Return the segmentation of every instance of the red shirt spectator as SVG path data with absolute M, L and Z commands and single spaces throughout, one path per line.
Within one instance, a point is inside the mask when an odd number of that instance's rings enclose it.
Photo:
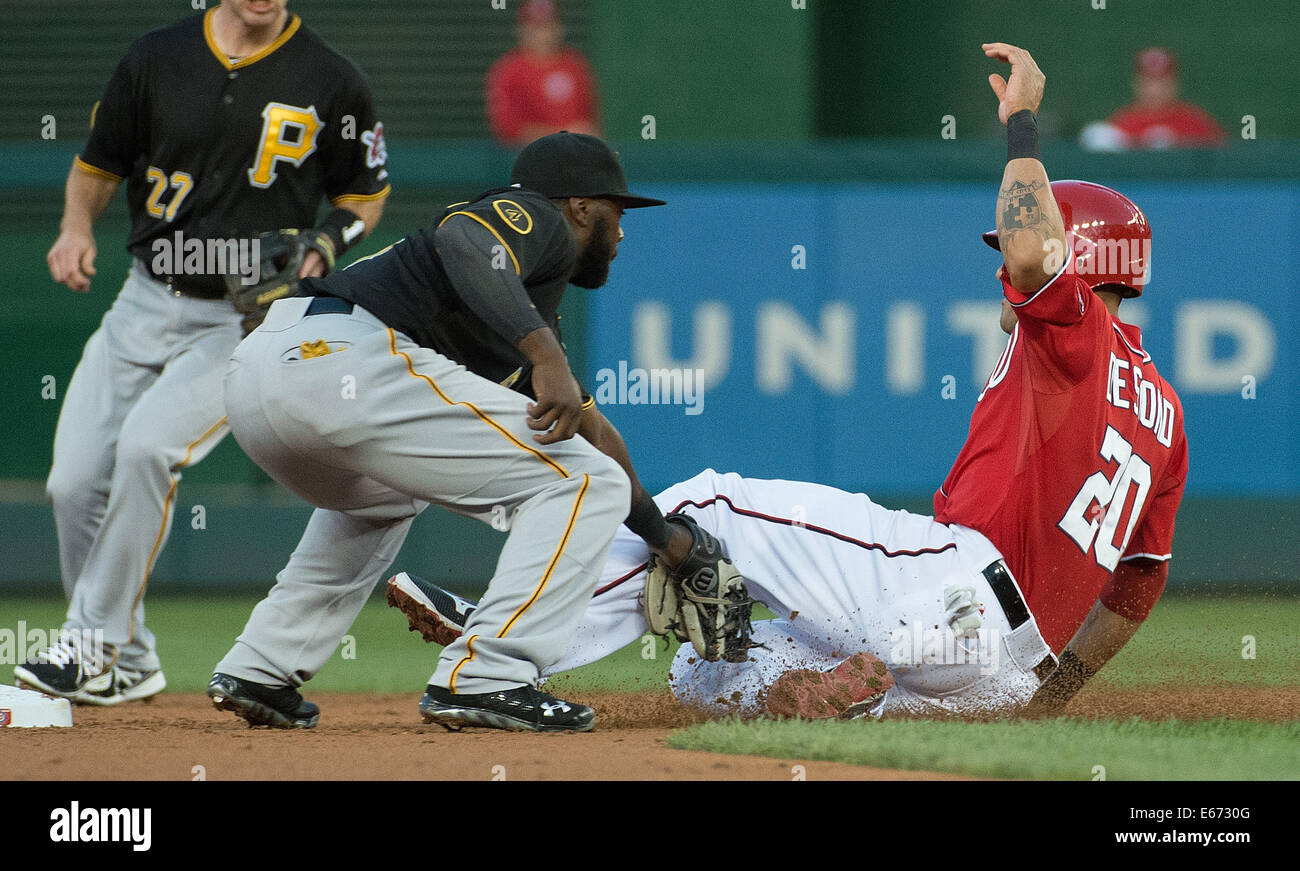
M 528 0 L 520 8 L 518 27 L 518 46 L 496 61 L 486 76 L 486 99 L 488 119 L 494 136 L 503 144 L 520 147 L 540 137 L 560 130 L 599 135 L 597 99 L 594 79 L 588 63 L 577 50 L 563 45 L 563 32 L 553 0 Z
M 1151 149 L 1182 147 L 1211 147 L 1223 145 L 1225 136 L 1224 131 L 1208 113 L 1193 104 L 1177 101 L 1166 106 L 1149 108 L 1136 104 L 1121 109 L 1108 119 L 1108 123 L 1123 133 L 1132 148 Z
M 1158 149 L 1185 147 L 1214 147 L 1226 144 L 1226 134 L 1214 118 L 1198 106 L 1178 99 L 1179 84 L 1177 62 L 1172 54 L 1162 48 L 1148 48 L 1138 54 L 1135 60 L 1134 102 L 1116 112 L 1104 122 L 1090 125 L 1081 134 L 1082 145 L 1097 150 Z

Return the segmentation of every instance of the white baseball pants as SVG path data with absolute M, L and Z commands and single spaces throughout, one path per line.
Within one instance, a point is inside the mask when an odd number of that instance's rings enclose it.
M 896 681 L 877 713 L 974 714 L 1001 712 L 1024 705 L 1040 683 L 1033 670 L 1050 652 L 1032 618 L 1013 631 L 981 570 L 1001 557 L 988 540 L 974 530 L 936 523 L 933 518 L 882 508 L 867 497 L 812 483 L 748 479 L 710 469 L 657 495 L 656 501 L 665 511 L 682 510 L 723 541 L 751 591 L 777 618 L 755 623 L 755 640 L 767 647 L 751 650 L 749 663 L 701 662 L 689 643 L 681 646 L 671 670 L 671 689 L 683 701 L 716 713 L 755 713 L 762 709 L 762 693 L 781 673 L 794 668 L 829 669 L 857 651 L 870 651 L 887 664 Z M 552 674 L 592 662 L 636 640 L 648 631 L 641 604 L 648 547 L 625 528 L 620 529 L 595 594 L 563 659 L 546 672 Z M 974 599 L 984 606 L 978 637 L 959 640 L 950 627 L 943 594 L 948 586 L 974 587 Z

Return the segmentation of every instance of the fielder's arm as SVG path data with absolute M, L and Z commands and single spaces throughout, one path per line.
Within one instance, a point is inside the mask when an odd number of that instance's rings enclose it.
M 385 206 L 386 198 L 370 200 L 347 200 L 346 207 L 365 223 L 357 242 L 369 235 L 378 223 L 382 215 Z
M 336 208 L 326 216 L 325 220 L 316 230 L 328 239 L 328 246 L 335 254 L 327 259 L 315 250 L 307 252 L 299 272 L 299 278 L 324 276 L 332 270 L 336 259 L 346 250 L 368 236 L 377 224 L 383 212 L 386 196 L 374 199 L 342 198 L 336 201 Z
M 1035 114 L 1042 100 L 1045 78 L 1027 51 L 1004 43 L 983 45 L 986 56 L 1010 63 L 1011 71 L 1006 81 L 998 74 L 989 75 L 989 82 L 999 101 L 999 118 L 1008 128 L 1008 158 L 998 196 L 996 225 L 1009 281 L 1016 289 L 1028 295 L 1038 291 L 1058 269 L 1066 252 L 1066 236 L 1060 211 L 1052 193 L 1046 171 L 1039 157 Z
M 122 181 L 105 173 L 92 173 L 75 162 L 65 184 L 65 205 L 58 238 L 47 254 L 47 263 L 54 281 L 64 284 L 74 291 L 84 292 L 89 289 L 91 277 L 95 275 L 94 262 L 97 252 L 93 234 L 93 224 L 104 211 Z
M 1082 624 L 1061 655 L 1059 667 L 1044 681 L 1022 713 L 1026 717 L 1054 716 L 1060 713 L 1069 701 L 1135 634 L 1164 589 L 1168 572 L 1168 562 L 1148 559 L 1133 559 L 1118 566 Z
M 456 293 L 473 313 L 497 333 L 515 345 L 533 365 L 532 382 L 536 402 L 528 406 L 528 426 L 535 431 L 534 440 L 542 444 L 550 444 L 570 438 L 578 431 L 582 420 L 582 398 L 563 349 L 553 330 L 546 324 L 530 298 L 520 276 L 514 270 L 493 268 L 493 247 L 499 243 L 493 232 L 469 217 L 454 215 L 442 221 L 434 236 L 439 257 Z
M 651 496 L 640 483 L 624 441 L 617 430 L 593 404 L 584 410 L 579 433 L 600 451 L 613 459 L 624 469 L 631 483 L 631 500 L 630 511 L 625 523 L 631 531 L 646 541 L 652 551 L 662 557 L 671 566 L 677 566 L 685 559 L 691 549 L 693 538 L 689 531 L 681 525 L 667 523 L 662 512 Z

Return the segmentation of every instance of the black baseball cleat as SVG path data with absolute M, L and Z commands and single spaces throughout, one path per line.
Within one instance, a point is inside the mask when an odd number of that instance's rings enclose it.
M 76 700 L 89 688 L 96 691 L 106 690 L 111 686 L 112 677 L 108 669 L 103 668 L 96 658 L 82 651 L 75 634 L 60 634 L 59 638 L 46 649 L 39 652 L 29 660 L 15 668 L 15 678 L 19 686 L 25 686 L 53 696 Z
M 108 655 L 109 663 L 104 665 L 105 653 L 95 654 L 89 647 L 83 650 L 76 630 L 62 635 L 49 647 L 15 668 L 16 683 L 50 695 L 65 698 L 76 704 L 112 706 L 125 702 L 146 700 L 166 689 L 166 680 L 161 669 L 137 670 L 116 662 Z
M 217 709 L 231 711 L 248 722 L 250 727 L 265 726 L 280 728 L 315 728 L 319 718 L 319 707 L 313 703 L 305 700 L 296 690 L 288 686 L 274 687 L 245 681 L 225 674 L 218 673 L 213 675 L 206 691 Z
M 467 726 L 476 726 L 516 731 L 550 732 L 557 731 L 585 732 L 594 728 L 595 712 L 590 707 L 558 699 L 527 685 L 497 692 L 477 694 L 453 694 L 447 689 L 430 684 L 418 707 L 425 723 L 437 723 L 452 731 L 458 731 Z
M 388 604 L 401 610 L 407 617 L 410 630 L 419 632 L 425 641 L 447 646 L 460 637 L 466 624 L 476 608 L 475 604 L 451 593 L 421 578 L 402 572 L 391 577 L 386 583 L 386 599 Z

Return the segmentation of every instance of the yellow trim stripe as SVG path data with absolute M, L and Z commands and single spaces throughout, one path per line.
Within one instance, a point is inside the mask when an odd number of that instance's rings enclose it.
M 510 246 L 498 232 L 495 228 L 478 216 L 469 212 L 463 211 L 457 211 L 446 216 L 438 225 L 440 228 L 451 217 L 458 215 L 462 215 L 470 218 L 476 221 L 491 232 L 496 239 L 504 246 L 512 261 L 515 271 L 517 275 L 521 274 L 520 266 L 515 254 Z
M 145 573 L 133 601 L 128 633 L 128 643 L 134 639 L 134 611 L 145 591 L 154 562 L 162 545 L 170 515 L 171 505 L 179 483 L 174 475 L 171 478 L 171 485 L 164 501 L 161 524 L 146 565 Z M 188 446 L 184 458 L 177 468 L 184 468 L 189 465 L 193 450 L 227 423 L 227 419 L 224 415 L 219 421 L 207 430 Z
M 504 638 L 516 622 L 537 600 L 544 590 L 555 567 L 565 548 L 573 530 L 582 502 L 589 487 L 590 476 L 584 473 L 582 486 L 577 496 L 564 533 L 557 549 L 539 583 L 529 600 L 522 605 L 498 633 L 496 638 Z
M 123 177 L 115 174 L 86 162 L 78 156 L 74 158 L 74 167 L 90 175 L 98 177 L 115 182 L 121 182 Z
M 216 59 L 228 70 L 241 69 L 259 61 L 274 52 L 288 41 L 297 31 L 301 24 L 301 19 L 291 12 L 288 27 L 269 45 L 265 48 L 236 62 L 232 63 L 227 55 L 216 44 L 212 29 L 212 18 L 218 7 L 215 6 L 205 14 L 203 22 L 203 30 L 205 41 L 209 49 Z
M 473 643 L 478 636 L 474 635 L 468 637 L 466 643 L 468 654 L 459 661 L 452 671 L 449 680 L 449 691 L 454 694 L 457 692 L 455 686 L 457 676 L 460 669 L 466 664 L 474 658 L 475 654 L 473 648 Z
M 396 332 L 388 327 L 390 355 L 402 357 L 405 361 L 408 373 L 412 376 L 426 381 L 431 387 L 439 398 L 449 405 L 466 407 L 483 421 L 495 429 L 517 447 L 532 454 L 553 469 L 563 478 L 567 478 L 571 475 L 560 465 L 544 453 L 525 444 L 470 402 L 454 402 L 443 392 L 432 378 L 415 371 L 412 360 L 407 353 L 396 350 Z
M 386 184 L 382 190 L 376 193 L 367 195 L 359 194 L 348 194 L 342 195 L 331 200 L 331 205 L 338 206 L 347 202 L 364 202 L 380 200 L 387 198 L 391 192 L 391 185 Z
M 596 403 L 594 396 L 589 396 L 587 400 L 583 402 L 580 408 L 584 411 L 588 410 L 594 407 Z

